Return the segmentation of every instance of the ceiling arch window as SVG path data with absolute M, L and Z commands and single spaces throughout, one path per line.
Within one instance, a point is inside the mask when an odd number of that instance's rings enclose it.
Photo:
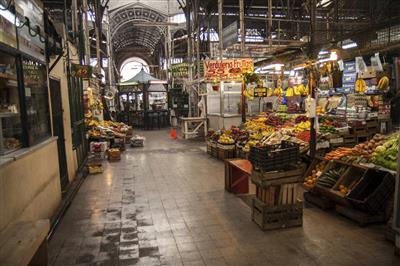
M 150 73 L 149 68 L 149 66 L 147 62 L 141 58 L 137 57 L 132 57 L 128 59 L 122 64 L 120 74 L 121 72 L 121 82 L 126 81 L 132 78 L 141 71 L 142 67 L 146 73 Z

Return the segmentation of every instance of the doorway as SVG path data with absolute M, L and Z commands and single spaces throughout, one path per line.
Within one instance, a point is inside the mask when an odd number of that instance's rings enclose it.
M 58 137 L 57 143 L 58 149 L 59 167 L 61 188 L 62 192 L 64 192 L 69 183 L 66 155 L 63 119 L 63 112 L 61 94 L 61 87 L 60 80 L 54 78 L 50 78 L 50 88 L 52 112 L 53 130 L 53 134 Z

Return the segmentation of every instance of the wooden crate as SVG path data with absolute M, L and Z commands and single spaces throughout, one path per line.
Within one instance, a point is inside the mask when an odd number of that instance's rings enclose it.
M 291 183 L 296 183 L 303 182 L 303 176 L 306 170 L 306 165 L 303 163 L 299 164 L 295 164 L 290 166 L 287 170 L 279 171 L 274 171 L 268 172 L 258 171 L 252 170 L 251 181 L 257 186 L 264 187 L 284 184 Z
M 218 151 L 219 149 L 216 143 L 211 142 L 210 144 L 211 146 L 211 156 L 215 158 L 218 158 Z
M 301 183 L 294 183 L 290 184 L 285 184 L 273 186 L 263 187 L 256 186 L 256 198 L 265 204 L 270 207 L 281 205 L 294 204 L 298 202 L 303 200 L 303 189 Z
M 350 192 L 358 183 L 359 182 L 366 171 L 366 169 L 354 166 L 349 166 L 342 176 L 340 177 L 338 181 L 332 188 L 331 192 L 333 193 L 332 198 L 332 200 L 339 204 L 346 206 L 350 205 L 350 204 L 346 198 L 345 200 L 345 194 L 340 193 L 340 186 L 342 185 L 348 188 Z
M 372 127 L 378 127 L 378 120 L 376 119 L 370 119 L 372 120 L 367 120 L 366 123 L 367 128 Z
M 270 207 L 256 198 L 253 198 L 252 207 L 252 220 L 263 230 L 269 230 L 287 228 L 291 227 L 302 226 L 303 220 L 303 202 L 298 202 L 294 204 L 282 205 L 278 206 Z
M 365 132 L 363 133 L 357 133 L 356 138 L 356 140 L 357 144 L 358 144 L 368 141 L 370 136 L 369 133 Z
M 249 177 L 251 173 L 252 165 L 248 160 L 240 159 L 226 159 L 225 162 L 225 190 L 232 193 L 239 194 L 249 193 Z
M 212 143 L 209 141 L 208 140 L 206 144 L 207 152 L 209 155 L 212 155 Z
M 334 194 L 336 193 L 333 193 L 331 188 L 329 188 L 322 186 L 318 185 L 318 181 L 317 184 L 312 188 L 312 192 L 316 195 L 319 195 L 327 198 L 331 200 L 332 200 L 338 196 Z M 340 161 L 329 161 L 327 165 L 325 167 L 323 171 L 320 176 L 321 177 L 328 171 L 338 166 L 345 167 L 350 167 L 350 166 L 340 163 Z M 343 173 L 343 176 L 346 171 L 346 169 Z M 332 188 L 338 183 L 336 181 L 336 183 Z M 340 176 L 338 180 L 339 182 L 340 178 Z
M 104 169 L 101 163 L 88 163 L 87 166 L 89 174 L 94 174 L 103 173 Z
M 323 210 L 326 210 L 335 208 L 335 203 L 331 200 L 323 196 L 314 194 L 315 193 L 309 192 L 305 192 L 304 195 L 304 201 L 318 207 Z
M 347 206 L 337 205 L 336 206 L 335 210 L 340 214 L 356 222 L 361 226 L 364 226 L 370 224 L 381 223 L 386 221 L 384 213 L 381 212 L 372 214 L 371 213 L 363 212 Z
M 108 161 L 113 162 L 120 161 L 121 159 L 121 151 L 117 149 L 113 148 L 114 149 L 109 149 L 107 152 Z
M 234 147 L 233 149 L 228 149 L 218 148 L 218 159 L 223 160 L 228 159 L 235 158 L 235 151 Z

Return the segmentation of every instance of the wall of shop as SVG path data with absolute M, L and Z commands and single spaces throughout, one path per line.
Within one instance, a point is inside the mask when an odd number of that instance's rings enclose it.
M 65 59 L 62 59 L 57 63 L 51 72 L 50 76 L 60 80 L 63 115 L 64 130 L 65 146 L 67 163 L 68 175 L 70 182 L 75 178 L 77 170 L 77 164 L 76 153 L 73 149 L 72 138 L 72 129 L 70 115 L 70 108 L 68 90 L 68 86 L 65 68 Z M 56 59 L 53 58 L 50 63 L 51 66 Z M 74 50 L 72 54 L 78 54 Z
M 57 138 L 51 138 L 31 148 L 23 149 L 7 161 L 2 161 L 0 167 L 0 231 L 5 228 L 8 224 L 20 220 L 34 220 L 46 218 L 50 218 L 60 203 L 61 199 L 61 194 L 59 170 L 57 151 Z

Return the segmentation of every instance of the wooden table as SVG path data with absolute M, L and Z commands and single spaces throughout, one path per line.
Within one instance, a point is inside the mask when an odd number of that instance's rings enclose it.
M 243 159 L 225 159 L 225 190 L 226 190 L 232 193 L 239 194 L 244 194 L 249 193 L 249 177 L 251 176 L 252 168 L 250 161 Z
M 198 133 L 200 128 L 203 126 L 204 130 L 204 137 L 205 135 L 206 137 L 208 128 L 207 127 L 207 118 L 203 117 L 183 117 L 179 119 L 181 120 L 183 124 L 182 131 L 183 137 L 184 139 L 188 139 L 190 137 L 195 137 Z M 190 124 L 191 125 L 197 126 L 193 129 L 189 129 Z

